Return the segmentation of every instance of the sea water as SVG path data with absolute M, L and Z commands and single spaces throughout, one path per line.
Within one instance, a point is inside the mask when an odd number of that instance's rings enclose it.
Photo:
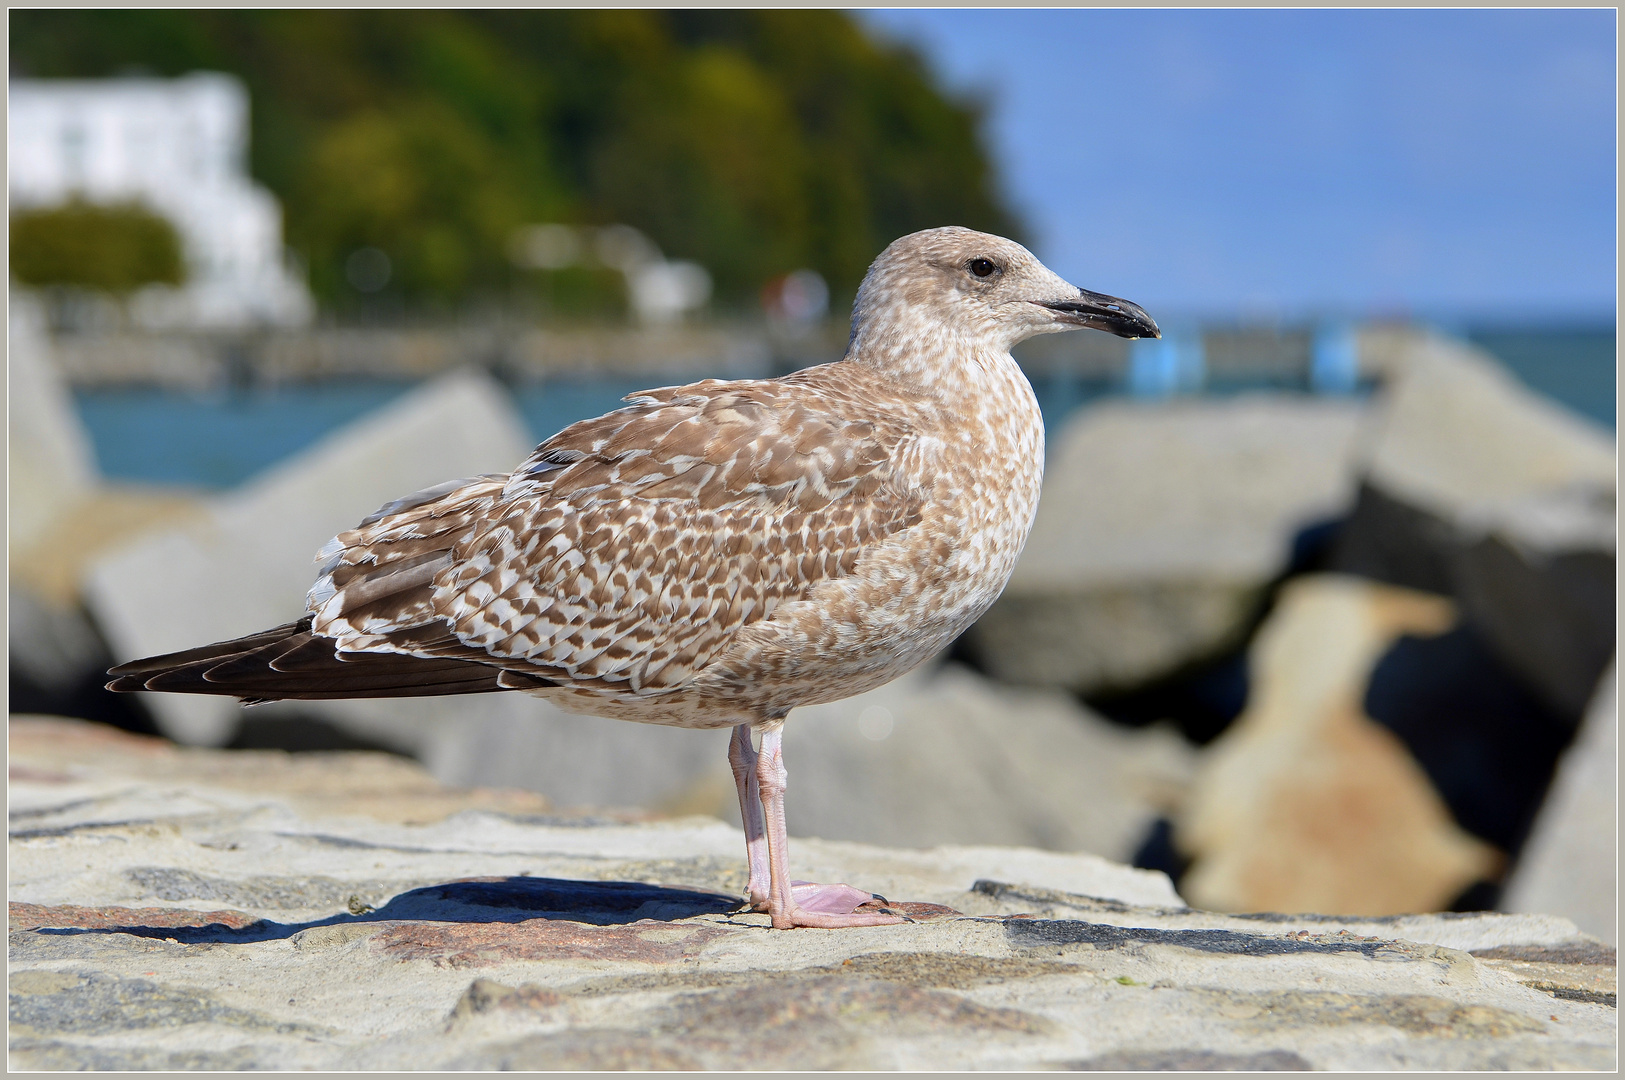
M 120 481 L 220 490 L 230 488 L 350 422 L 408 392 L 414 383 L 388 380 L 333 380 L 320 383 L 238 387 L 209 392 L 189 392 L 156 388 L 82 389 L 74 395 L 103 476 Z M 1606 427 L 1615 427 L 1615 336 L 1611 328 L 1600 332 L 1555 334 L 1504 330 L 1469 332 L 1468 338 L 1500 359 L 1525 385 Z M 699 373 L 679 376 L 619 375 L 520 383 L 509 388 L 533 438 L 539 442 L 569 424 L 620 407 L 623 396 L 651 386 L 704 377 Z M 1032 379 L 1048 431 L 1055 432 L 1075 410 L 1097 400 L 1133 392 L 1128 381 L 1035 375 Z M 1213 396 L 1269 386 L 1208 384 L 1200 392 Z

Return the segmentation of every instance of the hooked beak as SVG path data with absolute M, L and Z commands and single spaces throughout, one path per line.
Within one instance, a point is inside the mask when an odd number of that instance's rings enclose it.
M 1139 306 L 1131 302 L 1106 295 L 1080 289 L 1078 298 L 1034 302 L 1061 315 L 1061 321 L 1079 326 L 1101 330 L 1126 338 L 1161 338 L 1160 330 L 1154 320 Z

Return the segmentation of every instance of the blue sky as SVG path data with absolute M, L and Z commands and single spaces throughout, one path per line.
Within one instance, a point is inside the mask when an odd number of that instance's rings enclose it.
M 1211 315 L 1383 314 L 1537 322 L 1553 314 L 1612 317 L 1616 286 L 1615 12 L 1608 10 L 1391 10 L 895 9 L 862 12 L 859 17 L 886 37 L 915 44 L 950 87 L 990 102 L 989 147 L 1000 159 L 1005 190 L 1028 224 L 1035 251 L 1057 271 L 1086 287 L 1128 297 L 1155 309 Z

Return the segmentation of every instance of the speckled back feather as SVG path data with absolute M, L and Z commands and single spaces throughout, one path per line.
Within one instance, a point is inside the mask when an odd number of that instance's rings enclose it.
M 849 574 L 866 548 L 919 520 L 920 494 L 899 486 L 889 466 L 909 430 L 812 369 L 790 380 L 710 381 L 634 394 L 629 407 L 573 425 L 544 443 L 508 478 L 480 478 L 395 510 L 336 537 L 308 603 L 315 633 L 334 638 L 341 652 L 396 651 L 425 656 L 476 658 L 576 686 L 650 695 L 680 689 L 745 628 L 821 581 Z

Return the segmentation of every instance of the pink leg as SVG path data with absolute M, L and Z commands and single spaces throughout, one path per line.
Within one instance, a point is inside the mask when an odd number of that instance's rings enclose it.
M 813 927 L 830 928 L 892 924 L 906 921 L 898 917 L 879 913 L 855 913 L 858 906 L 872 899 L 873 895 L 845 884 L 827 885 L 791 881 L 788 874 L 787 841 L 784 795 L 787 784 L 781 741 L 782 729 L 773 729 L 763 733 L 757 764 L 758 785 L 766 821 L 766 836 L 770 869 L 769 910 L 774 928 Z
M 757 771 L 758 753 L 753 749 L 750 724 L 741 723 L 734 728 L 729 747 L 729 762 L 736 780 L 746 841 L 749 870 L 749 904 L 754 911 L 768 911 L 770 873 L 767 843 L 762 805 L 757 789 Z

